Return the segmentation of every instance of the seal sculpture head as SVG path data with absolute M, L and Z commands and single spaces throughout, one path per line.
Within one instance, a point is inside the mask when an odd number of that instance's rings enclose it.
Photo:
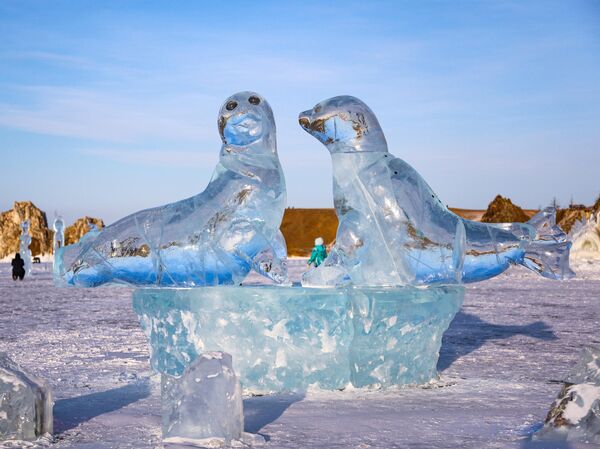
M 348 96 L 337 96 L 318 103 L 314 108 L 300 113 L 299 118 L 299 123 L 303 129 L 323 143 L 331 153 L 374 152 L 387 152 L 387 144 L 383 132 L 375 115 L 367 105 L 356 97 Z
M 218 124 L 219 131 L 224 147 L 224 151 L 228 153 L 245 153 L 264 152 L 276 154 L 276 133 L 274 117 L 271 107 L 265 99 L 256 92 L 244 91 L 235 94 L 226 99 L 219 111 Z

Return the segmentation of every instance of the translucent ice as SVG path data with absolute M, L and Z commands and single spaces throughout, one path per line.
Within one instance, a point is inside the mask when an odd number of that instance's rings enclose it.
M 392 385 L 428 382 L 436 375 L 436 367 L 442 336 L 462 303 L 464 291 L 459 285 L 418 289 L 413 287 L 385 288 L 308 289 L 302 288 L 245 286 L 241 287 L 217 287 L 198 289 L 139 289 L 134 292 L 132 303 L 151 345 L 151 364 L 157 372 L 179 377 L 189 364 L 205 351 L 223 351 L 232 355 L 234 368 L 244 388 L 260 392 L 291 390 L 302 390 L 313 384 L 325 389 L 339 389 L 348 385 L 388 387 Z
M 11 439 L 33 441 L 47 433 L 51 435 L 53 428 L 53 419 L 52 412 L 53 404 L 51 391 L 45 382 L 26 372 L 15 363 L 4 353 L 0 353 L 0 440 Z
M 350 281 L 355 285 L 410 285 L 471 282 L 487 279 L 505 271 L 511 264 L 521 264 L 548 278 L 561 279 L 572 275 L 568 262 L 570 244 L 563 233 L 553 223 L 554 216 L 551 210 L 542 211 L 530 224 L 512 223 L 494 225 L 465 220 L 449 211 L 418 173 L 408 164 L 388 152 L 385 136 L 374 114 L 362 101 L 350 96 L 339 96 L 322 102 L 299 116 L 300 125 L 327 147 L 332 156 L 334 203 L 339 220 L 335 247 L 330 260 L 304 275 L 303 286 L 339 285 Z
M 200 355 L 186 367 L 181 377 L 162 375 L 163 437 L 196 440 L 218 438 L 227 441 L 241 439 L 244 427 L 243 407 L 240 383 L 233 370 L 231 355 L 220 352 L 207 352 Z
M 600 259 L 600 211 L 596 215 L 592 214 L 588 219 L 581 220 L 576 222 L 569 233 L 569 239 L 573 242 L 572 253 L 572 258 L 583 259 Z
M 578 362 L 565 378 L 565 382 L 547 417 L 543 428 L 535 435 L 535 439 L 547 440 L 553 439 L 579 440 L 591 443 L 600 443 L 600 348 L 586 347 L 582 352 Z
M 577 363 L 568 373 L 564 380 L 565 383 L 575 384 L 588 383 L 594 384 L 600 387 L 600 348 L 589 346 L 583 349 L 579 356 L 579 359 Z
M 65 245 L 64 230 L 64 222 L 61 217 L 57 217 L 54 221 L 53 226 L 54 231 L 53 244 L 53 250 L 54 248 L 53 254 L 57 254 L 59 248 L 61 248 Z
M 218 164 L 210 182 L 203 192 L 193 197 L 160 207 L 137 212 L 103 229 L 90 232 L 77 244 L 68 246 L 58 251 L 58 261 L 55 265 L 55 279 L 58 284 L 91 287 L 107 283 L 125 283 L 137 285 L 182 286 L 199 286 L 225 284 L 239 284 L 252 269 L 278 283 L 287 283 L 287 256 L 285 242 L 279 229 L 286 202 L 285 181 L 277 154 L 275 122 L 270 106 L 262 96 L 251 92 L 241 92 L 227 99 L 219 111 L 218 126 L 223 143 Z
M 30 246 L 32 240 L 29 234 L 30 223 L 27 219 L 21 223 L 20 248 L 19 250 L 21 258 L 24 260 L 24 265 L 25 271 L 28 275 L 31 274 L 32 264 L 32 257 L 31 253 Z

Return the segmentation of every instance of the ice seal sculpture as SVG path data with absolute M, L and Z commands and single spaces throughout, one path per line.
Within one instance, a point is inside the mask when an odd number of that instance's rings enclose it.
M 528 223 L 487 224 L 465 220 L 448 210 L 413 167 L 388 152 L 386 139 L 374 113 L 359 99 L 349 96 L 339 96 L 323 101 L 299 116 L 299 124 L 328 148 L 332 158 L 334 203 L 339 220 L 335 247 L 323 264 L 305 274 L 302 284 L 306 286 L 332 286 L 350 283 L 360 286 L 450 284 L 481 281 L 500 274 L 513 264 L 520 264 L 548 278 L 561 279 L 573 276 L 569 266 L 570 243 L 563 232 L 556 226 L 553 209 L 544 210 Z
M 58 249 L 54 270 L 57 284 L 90 287 L 111 283 L 139 285 L 190 287 L 241 283 L 252 269 L 278 283 L 287 283 L 287 257 L 285 241 L 279 230 L 286 202 L 285 181 L 277 153 L 275 121 L 270 106 L 262 96 L 253 92 L 240 92 L 227 99 L 219 111 L 218 128 L 223 143 L 218 164 L 208 185 L 202 193 L 184 200 L 132 214 L 101 230 L 90 231 L 79 243 Z

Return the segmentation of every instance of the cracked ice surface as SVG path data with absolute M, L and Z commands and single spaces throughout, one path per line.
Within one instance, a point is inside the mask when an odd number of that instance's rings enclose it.
M 462 303 L 464 288 L 457 286 L 418 289 L 409 287 L 389 288 L 310 289 L 295 287 L 246 286 L 242 287 L 218 287 L 198 289 L 139 289 L 134 292 L 133 305 L 150 340 L 152 366 L 161 373 L 180 376 L 188 364 L 204 351 L 223 351 L 233 356 L 234 368 L 244 388 L 254 391 L 302 390 L 313 384 L 325 389 L 341 389 L 350 383 L 355 387 L 426 383 L 436 375 L 436 366 L 442 336 Z

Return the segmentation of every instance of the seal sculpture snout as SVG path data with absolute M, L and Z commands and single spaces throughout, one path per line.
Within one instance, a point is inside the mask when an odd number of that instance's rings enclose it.
M 310 129 L 311 123 L 311 122 L 308 116 L 308 111 L 307 111 L 300 113 L 298 120 L 300 126 L 306 130 Z

